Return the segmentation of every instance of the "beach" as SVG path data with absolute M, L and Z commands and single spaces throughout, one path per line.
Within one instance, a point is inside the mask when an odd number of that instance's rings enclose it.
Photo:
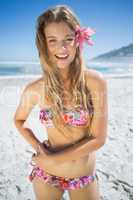
M 105 145 L 97 151 L 97 173 L 99 177 L 100 191 L 102 200 L 133 200 L 133 153 L 132 149 L 133 143 L 133 78 L 128 76 L 124 76 L 120 77 L 107 77 L 108 87 L 109 116 L 108 125 L 108 137 Z M 30 161 L 33 150 L 18 131 L 15 126 L 13 121 L 13 117 L 20 99 L 20 96 L 25 86 L 36 79 L 37 77 L 28 76 L 26 77 L 19 77 L 0 77 L 0 111 L 1 115 L 0 126 L 0 164 L 0 200 L 35 200 L 31 182 L 28 179 L 28 175 L 31 170 Z M 39 120 L 38 116 L 39 108 L 35 107 L 32 111 L 26 122 L 26 126 L 30 127 L 40 140 L 47 139 L 47 136 Z M 62 199 L 69 200 L 68 195 L 66 191 Z

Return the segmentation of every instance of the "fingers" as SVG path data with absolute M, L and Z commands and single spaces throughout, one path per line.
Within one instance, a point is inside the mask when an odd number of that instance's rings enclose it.
M 51 146 L 50 145 L 48 140 L 46 140 L 44 141 L 47 146 Z
M 32 155 L 32 160 L 35 160 L 36 155 L 37 156 L 34 152 Z
M 33 152 L 30 164 L 33 166 L 37 165 L 36 164 L 35 160 L 36 162 L 36 154 L 34 153 Z
M 50 144 L 48 140 L 44 140 L 43 143 L 45 145 L 47 146 L 45 147 L 50 147 Z
M 49 141 L 46 140 L 44 141 L 40 144 L 39 143 L 38 153 L 47 154 L 49 154 L 50 153 L 48 149 L 48 145 L 45 143 Z
M 37 155 L 41 153 L 41 149 L 40 145 L 38 145 L 37 150 Z
M 39 153 L 44 153 L 42 144 L 39 144 L 36 151 L 37 151 L 37 155 L 41 154 Z

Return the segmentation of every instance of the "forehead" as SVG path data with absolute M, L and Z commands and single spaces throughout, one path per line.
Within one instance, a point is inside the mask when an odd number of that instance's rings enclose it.
M 70 29 L 70 28 L 65 22 L 61 22 L 57 23 L 55 22 L 51 22 L 53 23 L 48 24 L 44 30 L 45 32 L 46 37 L 55 36 L 55 37 L 59 37 L 63 36 L 64 37 L 66 35 L 70 35 L 68 34 L 73 35 L 74 35 L 74 31 Z

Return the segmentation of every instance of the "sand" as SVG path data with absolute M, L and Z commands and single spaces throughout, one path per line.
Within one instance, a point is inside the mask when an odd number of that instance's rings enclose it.
M 108 85 L 109 118 L 108 125 L 108 137 L 105 145 L 97 151 L 97 172 L 99 177 L 99 181 L 101 194 L 103 200 L 133 200 L 133 153 L 132 149 L 133 143 L 133 77 L 107 77 Z M 13 117 L 21 95 L 22 91 L 27 84 L 38 77 L 27 77 L 23 78 L 19 77 L 10 77 L 4 78 L 0 77 L 0 112 L 1 116 L 0 125 L 0 164 L 0 200 L 35 200 L 31 182 L 28 179 L 28 175 L 31 170 L 29 163 L 31 159 L 31 153 L 32 149 L 16 129 L 13 122 Z M 39 108 L 35 107 L 27 120 L 27 126 L 32 127 L 33 132 L 42 140 L 47 138 L 47 136 L 39 122 L 38 115 Z M 63 199 L 68 200 L 68 194 L 64 193 Z

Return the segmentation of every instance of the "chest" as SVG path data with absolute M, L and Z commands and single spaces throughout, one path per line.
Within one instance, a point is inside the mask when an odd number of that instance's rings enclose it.
M 75 109 L 70 109 L 72 110 L 64 109 L 62 110 L 60 114 L 62 119 L 65 124 L 69 124 L 70 126 L 74 126 L 78 127 L 87 125 L 89 120 L 89 116 L 88 112 L 84 110 L 84 109 L 80 107 L 81 108 Z M 45 124 L 47 128 L 53 127 L 54 126 L 53 123 L 53 119 L 54 115 L 52 109 L 47 107 L 48 108 L 42 108 L 39 113 L 39 118 L 41 122 Z

